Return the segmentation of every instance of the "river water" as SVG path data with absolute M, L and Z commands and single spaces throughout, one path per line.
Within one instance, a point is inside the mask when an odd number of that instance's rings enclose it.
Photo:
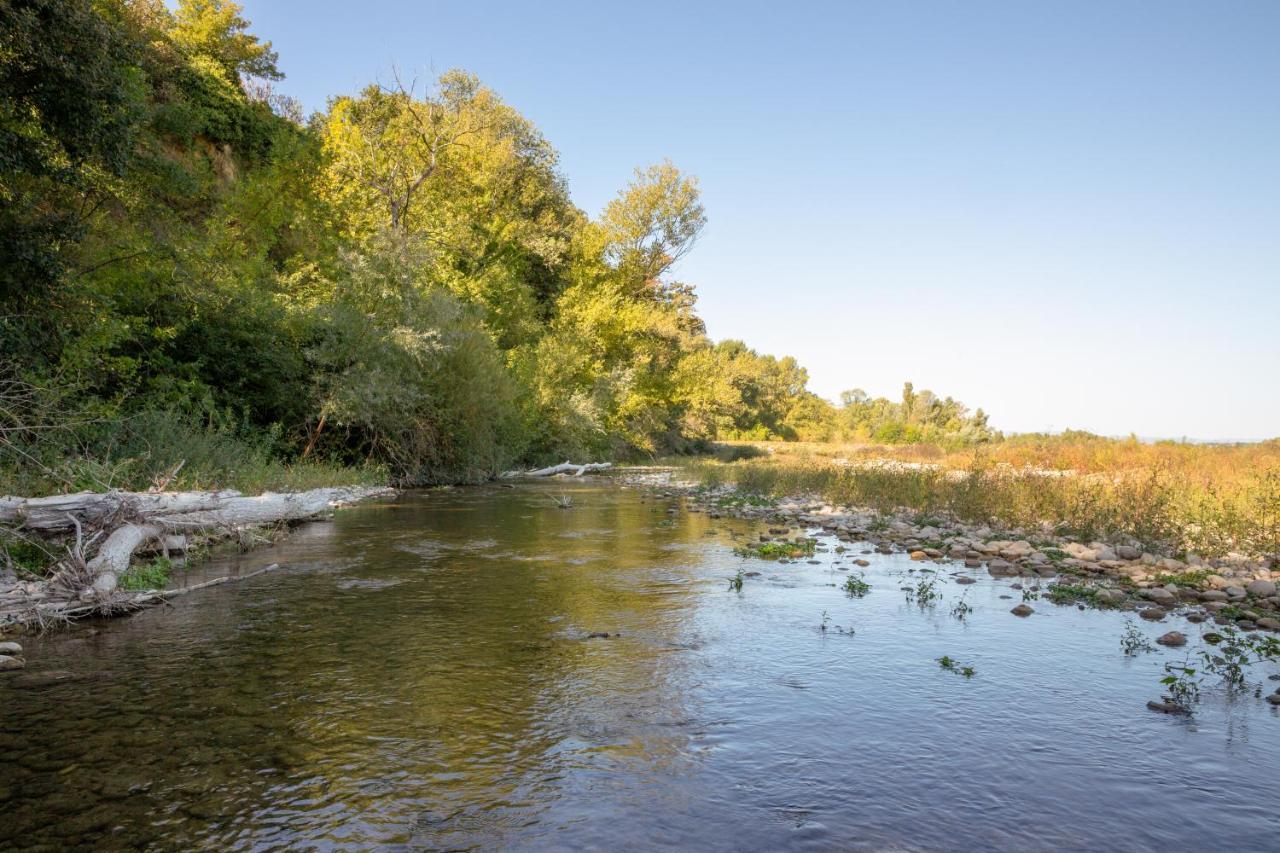
M 942 600 L 929 609 L 908 603 L 901 587 L 914 582 L 921 565 L 902 556 L 866 555 L 871 593 L 851 599 L 839 588 L 854 552 L 838 555 L 832 541 L 809 562 L 782 564 L 734 556 L 734 543 L 759 531 L 751 523 L 669 511 L 677 502 L 608 484 L 572 482 L 432 491 L 344 511 L 332 522 L 303 527 L 282 545 L 206 565 L 211 575 L 281 563 L 278 570 L 176 599 L 171 605 L 41 638 L 24 638 L 29 669 L 0 680 L 0 846 L 8 848 L 296 849 L 851 850 L 1280 850 L 1280 714 L 1251 695 L 1233 699 L 1209 689 L 1194 719 L 1148 712 L 1168 649 L 1127 659 L 1120 646 L 1124 615 L 1032 602 L 1037 613 L 1023 620 L 1007 612 L 1021 597 L 1007 578 L 958 587 L 943 567 Z M 976 668 L 971 679 L 938 666 L 943 654 Z M 949 614 L 964 589 L 975 611 L 963 622 Z M 736 593 L 726 583 L 738 570 L 762 572 Z M 1172 625 L 1138 625 L 1152 638 Z M 562 492 L 574 499 L 571 510 L 553 505 Z

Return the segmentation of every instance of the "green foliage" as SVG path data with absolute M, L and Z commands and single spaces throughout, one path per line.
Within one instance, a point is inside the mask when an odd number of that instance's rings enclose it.
M 1129 657 L 1135 656 L 1141 653 L 1155 651 L 1155 647 L 1151 644 L 1144 633 L 1130 620 L 1126 620 L 1126 627 L 1121 639 L 1121 645 L 1125 655 Z
M 1048 599 L 1056 604 L 1067 604 L 1084 603 L 1094 607 L 1105 608 L 1114 606 L 1109 599 L 1100 598 L 1098 588 L 1093 586 L 1080 584 L 1071 584 L 1059 582 L 1049 585 L 1045 595 Z
M 948 449 L 991 441 L 999 435 L 989 428 L 987 417 L 981 408 L 971 414 L 963 404 L 949 397 L 941 398 L 927 390 L 916 392 L 911 382 L 904 385 L 901 401 L 897 403 L 884 398 L 871 398 L 859 388 L 841 394 L 841 407 L 835 415 L 845 435 L 884 444 L 908 444 L 931 443 Z
M 861 573 L 854 575 L 849 575 L 842 586 L 843 590 L 851 597 L 862 598 L 871 591 L 871 585 L 865 581 L 865 576 Z
M 133 591 L 163 589 L 168 581 L 173 567 L 171 561 L 164 557 L 157 557 L 148 562 L 132 565 L 119 579 L 119 585 L 122 589 Z
M 1221 632 L 1222 639 L 1211 648 L 1203 650 L 1199 653 L 1205 671 L 1220 676 L 1229 690 L 1241 690 L 1247 686 L 1247 670 L 1255 664 L 1265 662 L 1275 663 L 1280 660 L 1280 640 L 1271 635 L 1244 635 L 1235 628 L 1224 627 Z
M 1191 667 L 1188 662 L 1166 662 L 1163 666 L 1166 675 L 1159 681 L 1166 691 L 1164 696 L 1165 700 L 1184 712 L 1189 712 L 1198 701 L 1202 679 L 1195 668 Z
M 773 559 L 783 558 L 792 559 L 807 556 L 812 556 L 815 551 L 815 543 L 811 540 L 803 540 L 799 542 L 785 542 L 773 541 L 750 544 L 736 548 L 735 553 L 740 556 Z
M 914 603 L 923 608 L 933 606 L 935 602 L 941 598 L 941 594 L 937 588 L 937 576 L 931 573 L 920 578 L 915 585 L 905 590 L 906 600 L 910 603 Z
M 941 668 L 955 673 L 961 675 L 966 678 L 972 678 L 976 673 L 974 666 L 962 664 L 949 656 L 945 655 L 937 660 Z
M 738 341 L 711 342 L 697 313 L 695 289 L 673 276 L 707 223 L 696 180 L 668 162 L 640 169 L 595 222 L 573 205 L 554 149 L 533 124 L 469 73 L 453 69 L 423 89 L 403 80 L 334 99 L 304 127 L 297 105 L 270 87 L 281 77 L 272 44 L 252 33 L 240 4 L 225 0 L 29 0 L 0 3 L 0 351 L 7 369 L 0 390 L 0 481 L 15 492 L 150 485 L 186 460 L 173 484 L 258 484 L 378 475 L 409 485 L 484 479 L 519 461 L 689 453 L 731 438 L 828 438 L 843 429 L 832 406 L 806 390 L 807 373 L 792 359 L 759 354 Z M 920 403 L 921 423 L 933 423 L 952 409 Z
M 1213 573 L 1210 569 L 1197 569 L 1176 573 L 1162 573 L 1155 576 L 1153 583 L 1160 586 L 1171 584 L 1187 587 L 1198 588 L 1202 586 Z

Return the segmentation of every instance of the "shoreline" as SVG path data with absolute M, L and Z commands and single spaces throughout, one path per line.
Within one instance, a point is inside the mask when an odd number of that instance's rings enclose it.
M 187 592 L 251 577 L 275 566 L 242 575 L 229 575 L 190 585 L 173 585 L 169 571 L 180 566 L 188 570 L 212 556 L 208 549 L 235 540 L 247 551 L 273 541 L 263 531 L 285 532 L 290 526 L 326 520 L 338 509 L 375 498 L 393 496 L 400 490 L 379 486 L 353 486 L 304 492 L 269 493 L 247 498 L 236 492 L 210 493 L 82 493 L 31 499 L 4 497 L 4 524 L 23 539 L 39 540 L 51 550 L 65 550 L 66 556 L 47 567 L 47 575 L 32 580 L 0 575 L 0 639 L 25 635 L 34 629 L 40 633 L 90 616 L 123 616 Z M 144 563 L 136 558 L 145 555 L 165 562 L 164 583 L 149 587 L 120 583 Z M 111 555 L 111 542 L 122 538 L 128 547 Z M 21 663 L 0 660 L 0 669 L 21 669 Z M 86 551 L 100 539 L 96 556 L 86 561 Z
M 815 495 L 760 496 L 731 485 L 706 486 L 682 477 L 679 467 L 642 472 L 621 468 L 616 479 L 631 486 L 683 499 L 687 511 L 706 513 L 710 518 L 731 517 L 775 524 L 759 536 L 760 544 L 795 545 L 802 536 L 788 537 L 790 527 L 817 528 L 845 543 L 860 543 L 881 554 L 906 553 L 916 560 L 986 571 L 992 578 L 1031 578 L 1048 586 L 1048 599 L 1060 604 L 1127 610 L 1154 622 L 1176 614 L 1194 622 L 1209 621 L 1247 631 L 1280 632 L 1280 568 L 1265 558 L 1231 557 L 1206 560 L 1193 556 L 1184 561 L 1143 550 L 1130 543 L 1082 542 L 1048 532 L 965 523 L 939 513 L 923 514 L 909 509 L 887 514 L 869 508 L 834 505 Z

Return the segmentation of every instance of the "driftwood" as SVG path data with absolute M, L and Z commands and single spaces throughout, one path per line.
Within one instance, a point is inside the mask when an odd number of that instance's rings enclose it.
M 540 469 L 525 471 L 508 471 L 501 475 L 505 478 L 514 477 L 546 477 L 567 474 L 574 476 L 580 476 L 590 473 L 597 473 L 607 470 L 612 467 L 609 462 L 578 464 L 567 461 L 560 464 Z
M 121 596 L 118 591 L 119 577 L 127 570 L 134 555 L 143 551 L 186 551 L 193 536 L 206 539 L 232 535 L 247 528 L 297 521 L 323 515 L 336 506 L 395 492 L 388 488 L 349 487 L 317 489 L 299 493 L 269 493 L 249 498 L 236 491 L 165 493 L 111 491 L 103 494 L 86 492 L 40 498 L 0 497 L 0 522 L 23 534 L 66 542 L 74 532 L 74 545 L 66 545 L 67 555 L 50 586 L 66 590 L 71 596 L 59 610 L 67 614 L 85 608 L 104 610 L 134 605 L 139 596 Z M 96 545 L 92 558 L 85 551 Z

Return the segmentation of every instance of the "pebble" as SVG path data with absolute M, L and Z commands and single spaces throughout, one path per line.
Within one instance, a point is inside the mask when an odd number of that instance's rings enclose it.
M 19 656 L 22 654 L 23 650 L 22 646 L 15 642 L 0 642 L 0 655 Z
M 1157 639 L 1156 642 L 1159 644 L 1172 647 L 1179 647 L 1187 644 L 1187 639 L 1185 635 L 1177 631 L 1170 631 Z
M 25 665 L 25 661 L 23 658 L 9 655 L 0 655 L 0 671 L 10 671 L 22 669 Z
M 1025 604 L 1020 604 L 1011 609 L 1011 613 L 1016 616 L 1025 617 L 1032 615 L 1035 611 L 1029 605 Z
M 1140 610 L 1138 615 L 1142 618 L 1152 621 L 1159 621 L 1165 618 L 1167 611 L 1159 607 L 1152 607 L 1146 609 Z

